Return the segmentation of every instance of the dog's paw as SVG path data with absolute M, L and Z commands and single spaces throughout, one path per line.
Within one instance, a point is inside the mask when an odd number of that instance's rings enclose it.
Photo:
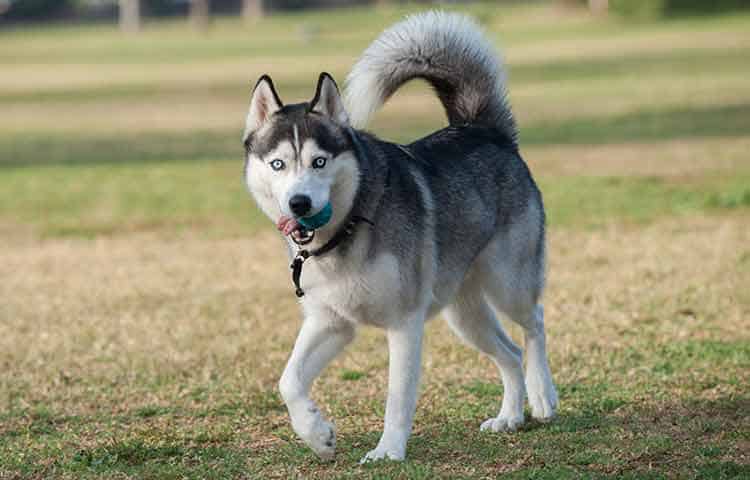
M 515 431 L 524 423 L 524 419 L 523 415 L 519 416 L 512 416 L 500 415 L 497 417 L 491 418 L 483 422 L 480 427 L 480 431 L 503 432 L 510 432 Z
M 555 417 L 558 400 L 553 386 L 551 391 L 546 391 L 541 390 L 537 391 L 529 391 L 528 398 L 533 418 L 544 423 L 550 421 Z
M 405 457 L 405 451 L 401 449 L 383 447 L 379 446 L 367 453 L 360 461 L 361 464 L 383 460 L 399 461 L 403 461 Z
M 295 430 L 305 443 L 317 454 L 319 458 L 325 461 L 333 460 L 335 453 L 336 442 L 335 429 L 333 424 L 325 420 L 319 415 L 309 424 L 301 428 L 295 428 Z

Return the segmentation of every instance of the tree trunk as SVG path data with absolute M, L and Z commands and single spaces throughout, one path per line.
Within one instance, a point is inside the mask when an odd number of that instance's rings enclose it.
M 130 33 L 139 32 L 141 24 L 140 5 L 140 0 L 119 0 L 119 24 L 122 31 Z
M 209 0 L 192 0 L 190 4 L 190 9 L 189 13 L 190 19 L 194 27 L 200 30 L 205 30 L 208 28 L 210 17 L 210 7 Z
M 265 15 L 265 9 L 264 0 L 242 0 L 242 17 L 246 20 L 252 20 L 256 19 L 261 18 Z

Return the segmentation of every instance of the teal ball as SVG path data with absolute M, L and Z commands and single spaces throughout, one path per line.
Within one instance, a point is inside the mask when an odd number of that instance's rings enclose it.
M 308 230 L 315 230 L 324 226 L 331 220 L 332 214 L 332 207 L 329 201 L 319 212 L 311 216 L 298 218 L 297 221 Z

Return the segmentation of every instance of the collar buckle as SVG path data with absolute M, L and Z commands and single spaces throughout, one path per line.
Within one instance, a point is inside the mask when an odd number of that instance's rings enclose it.
M 290 266 L 292 273 L 292 278 L 295 288 L 295 293 L 298 298 L 303 297 L 305 293 L 302 289 L 300 283 L 301 279 L 302 267 L 305 261 L 312 256 L 320 256 L 334 249 L 347 238 L 351 237 L 354 233 L 357 223 L 362 222 L 368 223 L 369 225 L 374 226 L 373 222 L 361 216 L 353 216 L 347 223 L 345 227 L 337 232 L 326 244 L 316 250 L 310 251 L 303 249 L 298 250 Z M 314 230 L 309 232 L 314 236 Z
M 304 292 L 300 285 L 300 281 L 302 270 L 303 263 L 310 257 L 310 252 L 303 249 L 299 249 L 295 257 L 289 267 L 292 269 L 292 277 L 295 287 L 295 293 L 298 298 L 304 297 Z

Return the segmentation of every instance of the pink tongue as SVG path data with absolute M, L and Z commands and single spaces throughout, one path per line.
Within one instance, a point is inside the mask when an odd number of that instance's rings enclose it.
M 290 234 L 296 230 L 299 229 L 300 225 L 295 219 L 290 217 L 282 216 L 279 220 L 277 224 L 277 229 L 281 232 L 286 236 Z

